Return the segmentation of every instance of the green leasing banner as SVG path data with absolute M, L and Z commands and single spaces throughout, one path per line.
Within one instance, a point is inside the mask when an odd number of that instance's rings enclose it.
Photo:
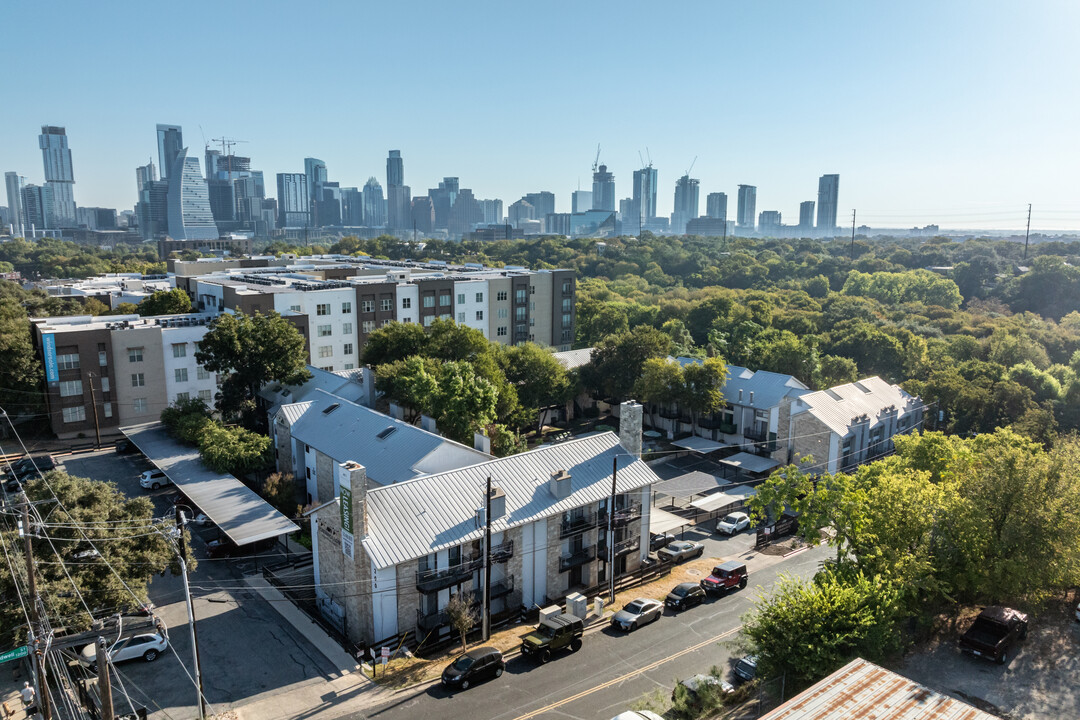
M 23 646 L 0 654 L 0 663 L 7 662 L 25 657 L 29 654 L 29 650 L 28 646 Z

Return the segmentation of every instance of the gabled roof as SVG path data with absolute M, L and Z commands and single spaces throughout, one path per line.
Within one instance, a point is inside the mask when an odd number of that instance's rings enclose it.
M 272 383 L 262 388 L 258 395 L 270 405 L 268 411 L 272 416 L 281 404 L 296 403 L 309 399 L 317 391 L 322 390 L 350 401 L 357 402 L 363 399 L 364 389 L 360 381 L 362 370 L 351 370 L 346 372 L 358 374 L 346 376 L 308 365 L 307 369 L 312 375 L 311 379 L 302 385 L 284 386 L 280 383 Z
M 524 453 L 402 483 L 371 489 L 367 495 L 367 534 L 362 541 L 375 567 L 385 568 L 482 537 L 483 531 L 476 521 L 476 510 L 482 506 L 487 477 L 505 493 L 506 514 L 492 521 L 492 531 L 499 532 L 546 517 L 557 517 L 566 511 L 605 499 L 610 496 L 613 459 L 618 457 L 617 492 L 623 493 L 656 483 L 660 479 L 643 461 L 626 453 L 613 432 L 601 434 L 535 449 Z M 568 471 L 572 492 L 562 500 L 556 499 L 549 489 L 551 475 L 560 470 Z
M 802 395 L 792 402 L 791 413 L 792 417 L 804 413 L 809 413 L 827 426 L 837 435 L 846 436 L 860 417 L 866 416 L 869 428 L 881 423 L 880 412 L 892 406 L 900 416 L 924 408 L 921 398 L 909 394 L 897 385 L 892 385 L 876 376 L 855 382 Z
M 295 423 L 297 419 L 303 415 L 311 405 L 311 401 L 297 403 L 285 404 L 279 407 L 277 416 L 284 419 L 290 426 Z
M 567 370 L 572 370 L 587 364 L 590 360 L 594 349 L 593 347 L 578 349 L 553 353 L 554 357 Z
M 339 463 L 352 460 L 366 467 L 367 476 L 372 482 L 383 485 L 401 482 L 422 475 L 444 471 L 489 460 L 492 456 L 347 400 L 320 389 L 310 396 L 309 405 L 292 424 L 291 436 L 324 453 Z
M 725 403 L 764 409 L 778 406 L 786 398 L 795 397 L 810 392 L 809 387 L 793 376 L 761 370 L 754 371 L 744 367 L 727 364 L 728 377 L 722 390 Z M 669 357 L 670 361 L 676 362 L 682 367 L 702 363 L 701 358 L 681 357 Z M 750 401 L 750 392 L 754 392 L 754 401 Z

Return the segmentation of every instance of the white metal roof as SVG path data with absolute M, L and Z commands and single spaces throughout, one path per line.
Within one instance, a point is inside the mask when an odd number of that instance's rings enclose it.
M 595 436 L 537 448 L 527 452 L 405 482 L 371 489 L 367 495 L 367 534 L 362 541 L 375 567 L 385 568 L 481 537 L 484 533 L 475 520 L 477 509 L 482 506 L 487 477 L 505 493 L 506 514 L 492 521 L 492 531 L 499 532 L 608 498 L 611 492 L 611 476 L 614 459 L 618 457 L 617 492 L 624 493 L 656 483 L 659 479 L 643 461 L 625 452 L 614 433 L 606 432 Z M 549 490 L 550 476 L 560 470 L 566 470 L 571 476 L 571 494 L 558 501 Z
M 876 720 L 999 720 L 995 716 L 880 667 L 858 657 L 845 666 L 765 715 L 760 720 L 838 720 L 852 718 L 872 718 Z
M 691 521 L 657 507 L 652 507 L 649 511 L 649 528 L 651 533 L 665 533 L 683 526 L 691 524 Z
M 212 472 L 203 465 L 197 449 L 180 443 L 169 436 L 160 422 L 155 422 L 119 428 L 154 465 L 164 472 L 174 484 L 236 544 L 243 545 L 297 531 L 297 526 L 235 477 Z
M 706 453 L 721 449 L 728 447 L 726 444 L 720 443 L 704 438 L 694 435 L 678 440 L 671 442 L 673 446 L 699 453 Z
M 590 360 L 594 347 L 585 348 L 553 353 L 554 357 L 560 362 L 566 370 L 572 370 L 587 364 Z
M 491 459 L 489 455 L 319 389 L 309 396 L 310 405 L 292 424 L 291 433 L 294 438 L 322 452 L 338 462 L 355 461 L 364 466 L 368 477 L 373 483 L 388 485 L 417 477 L 471 465 Z
M 281 405 L 301 402 L 310 398 L 317 390 L 322 390 L 355 403 L 363 398 L 364 388 L 361 382 L 363 370 L 349 370 L 349 375 L 323 370 L 308 364 L 307 369 L 313 377 L 301 385 L 285 386 L 279 383 L 273 383 L 261 388 L 259 395 L 270 404 L 269 412 L 272 416 Z
M 858 417 L 865 415 L 869 417 L 869 428 L 879 423 L 879 413 L 892 405 L 900 415 L 922 409 L 923 405 L 919 398 L 909 394 L 897 385 L 890 384 L 875 376 L 855 382 L 803 395 L 792 402 L 791 412 L 792 416 L 807 412 L 814 416 L 840 436 L 846 436 Z
M 774 459 L 744 452 L 739 452 L 727 458 L 719 460 L 720 463 L 736 468 L 745 472 L 754 473 L 758 473 L 767 471 L 780 465 L 781 463 Z
M 704 512 L 709 512 L 731 504 L 743 501 L 747 498 L 756 494 L 756 489 L 749 486 L 733 486 L 728 488 L 723 492 L 712 494 L 691 502 L 690 505 Z
M 744 367 L 728 364 L 727 369 L 728 375 L 722 390 L 724 401 L 729 404 L 765 409 L 777 406 L 786 398 L 795 397 L 810 392 L 809 387 L 793 376 L 761 370 L 754 371 Z M 688 365 L 701 364 L 702 360 L 698 358 L 669 356 L 669 361 L 675 362 L 684 368 Z
M 285 420 L 290 426 L 305 413 L 312 403 L 310 400 L 306 402 L 301 402 L 281 405 L 278 410 L 278 416 Z

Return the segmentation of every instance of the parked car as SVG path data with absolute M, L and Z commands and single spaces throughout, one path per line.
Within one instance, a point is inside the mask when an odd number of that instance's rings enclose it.
M 684 610 L 702 603 L 706 598 L 706 594 L 703 588 L 698 584 L 691 582 L 677 584 L 668 594 L 665 599 L 665 606 L 675 611 Z
M 145 489 L 156 490 L 163 486 L 172 484 L 171 480 L 162 470 L 147 470 L 142 473 L 139 478 L 140 486 Z
M 712 675 L 700 674 L 696 674 L 692 676 L 681 680 L 676 684 L 685 688 L 689 695 L 696 698 L 701 691 L 706 688 L 713 687 L 718 688 L 721 693 L 728 694 L 735 692 L 735 687 L 730 683 L 722 679 Z M 673 688 L 672 695 L 672 700 L 675 700 L 677 688 Z
M 669 544 L 676 541 L 676 539 L 674 535 L 670 533 L 657 533 L 651 535 L 649 548 L 650 552 L 655 552 Z
M 129 439 L 122 439 L 115 442 L 115 452 L 118 454 L 131 454 L 140 452 L 137 446 Z
M 737 679 L 747 682 L 753 681 L 756 677 L 757 669 L 757 657 L 753 655 L 746 655 L 735 664 L 733 671 Z
M 168 647 L 168 638 L 162 633 L 149 633 L 119 640 L 111 645 L 108 650 L 109 659 L 114 663 L 141 658 L 147 662 L 153 662 Z M 96 647 L 93 643 L 82 648 L 79 655 L 79 663 L 86 667 L 96 670 Z
M 1014 609 L 997 606 L 992 606 L 984 609 L 976 618 L 973 624 L 959 639 L 959 646 L 963 652 L 993 660 L 1000 664 L 1006 664 L 1016 644 L 1027 636 L 1029 615 Z
M 641 626 L 658 620 L 663 612 L 663 604 L 658 600 L 647 598 L 637 598 L 626 605 L 612 617 L 611 625 L 629 632 L 634 630 Z
M 34 457 L 27 457 L 12 465 L 12 475 L 21 481 L 25 480 L 36 475 L 39 471 L 43 473 L 55 469 L 55 463 L 51 455 L 43 455 Z
M 682 562 L 688 559 L 699 558 L 703 555 L 704 547 L 703 543 L 688 541 L 677 541 L 669 544 L 657 552 L 657 555 L 660 560 L 666 562 Z
M 700 586 L 706 593 L 717 594 L 725 592 L 737 587 L 741 589 L 746 587 L 748 580 L 746 564 L 740 561 L 731 560 L 720 564 L 714 567 L 709 576 L 700 581 Z
M 749 516 L 745 513 L 741 512 L 735 512 L 727 515 L 716 523 L 716 532 L 726 534 L 730 536 L 749 528 L 751 523 Z
M 217 539 L 207 542 L 207 557 L 212 558 L 218 558 L 242 556 L 251 556 L 274 547 L 278 538 L 270 538 L 239 546 L 226 537 L 222 536 Z
M 611 719 L 613 720 L 665 720 L 662 716 L 647 710 L 642 710 L 638 711 L 629 711 L 623 712 Z
M 536 629 L 523 636 L 521 650 L 523 655 L 536 658 L 542 663 L 548 662 L 551 658 L 552 653 L 568 647 L 573 653 L 580 649 L 583 635 L 584 624 L 582 619 L 570 614 L 564 614 L 541 621 Z
M 505 663 L 502 653 L 498 649 L 491 647 L 481 647 L 469 651 L 459 656 L 448 666 L 443 671 L 441 681 L 444 686 L 455 687 L 465 690 L 480 680 L 499 677 L 504 673 Z

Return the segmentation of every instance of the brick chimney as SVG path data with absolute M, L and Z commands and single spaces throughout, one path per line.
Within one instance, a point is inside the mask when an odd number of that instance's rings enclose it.
M 640 457 L 642 450 L 642 436 L 643 406 L 635 401 L 629 400 L 620 404 L 620 410 L 619 439 L 621 444 L 626 452 L 635 456 Z

